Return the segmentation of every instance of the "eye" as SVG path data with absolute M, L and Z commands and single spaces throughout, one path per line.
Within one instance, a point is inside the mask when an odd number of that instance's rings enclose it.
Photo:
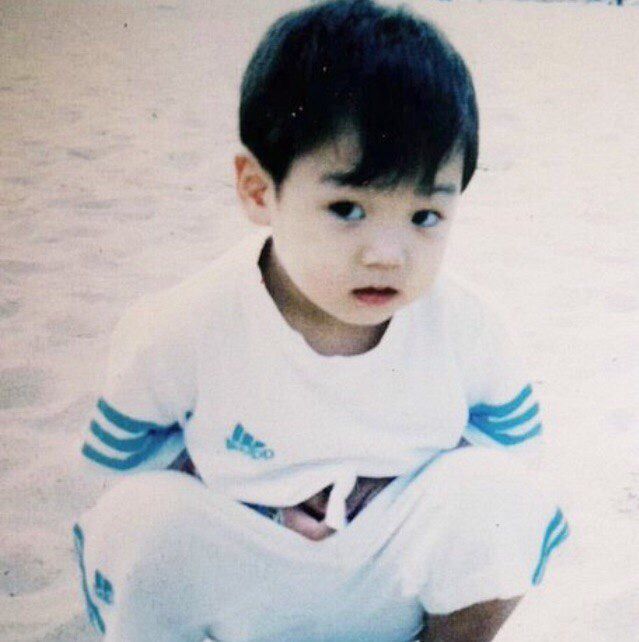
M 414 213 L 411 219 L 412 223 L 420 227 L 425 228 L 433 227 L 441 221 L 443 217 L 437 211 L 433 210 L 421 210 Z
M 334 215 L 339 218 L 346 221 L 357 221 L 365 218 L 365 213 L 362 207 L 350 201 L 339 201 L 330 204 L 328 207 L 329 211 Z

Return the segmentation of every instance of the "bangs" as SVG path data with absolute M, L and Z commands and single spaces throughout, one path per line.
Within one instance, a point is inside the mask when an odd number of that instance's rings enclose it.
M 375 110 L 368 112 L 363 104 L 358 121 L 353 121 L 348 129 L 354 134 L 359 152 L 356 162 L 346 171 L 336 173 L 331 176 L 338 184 L 359 187 L 371 186 L 377 189 L 392 189 L 401 184 L 413 184 L 419 192 L 430 193 L 437 173 L 442 164 L 457 152 L 463 152 L 468 143 L 452 109 L 427 112 L 415 109 L 415 103 L 409 101 L 401 102 L 401 92 L 381 94 Z M 394 96 L 398 99 L 396 104 L 383 105 L 383 97 Z
M 333 81 L 331 91 L 336 100 L 327 111 L 330 123 L 326 123 L 326 134 L 334 138 L 335 133 L 354 135 L 359 151 L 358 161 L 347 171 L 333 175 L 337 183 L 358 187 L 369 185 L 381 189 L 390 189 L 401 183 L 413 183 L 424 194 L 431 190 L 437 172 L 443 163 L 456 152 L 464 153 L 464 174 L 462 184 L 466 185 L 475 166 L 477 153 L 477 118 L 473 97 L 459 96 L 459 79 L 450 74 L 424 73 L 423 66 L 425 58 L 417 52 L 398 47 L 394 55 L 387 55 L 382 59 L 356 68 L 356 58 L 350 58 L 350 64 L 335 75 L 351 79 L 341 92 L 338 84 Z M 315 117 L 318 124 L 322 119 L 318 113 Z M 411 59 L 418 63 L 411 66 Z

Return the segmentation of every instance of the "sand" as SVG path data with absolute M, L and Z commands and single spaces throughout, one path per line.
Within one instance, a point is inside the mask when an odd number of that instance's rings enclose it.
M 231 157 L 238 147 L 235 118 L 240 73 L 264 27 L 292 1 L 137 2 L 92 3 L 4 0 L 0 5 L 0 497 L 0 639 L 6 642 L 95 640 L 84 621 L 70 539 L 72 518 L 94 502 L 104 483 L 87 480 L 75 456 L 77 441 L 100 389 L 110 331 L 125 307 L 143 292 L 159 289 L 198 269 L 248 231 L 235 201 Z M 635 158 L 639 158 L 639 7 L 580 3 L 418 2 L 412 4 L 435 18 L 466 56 L 477 81 L 483 126 L 480 168 L 465 200 L 448 258 L 452 268 L 492 291 L 513 316 L 543 405 L 550 448 L 549 468 L 558 475 L 574 535 L 552 564 L 544 587 L 527 598 L 499 636 L 498 642 L 556 641 L 635 642 L 639 623 L 639 270 Z

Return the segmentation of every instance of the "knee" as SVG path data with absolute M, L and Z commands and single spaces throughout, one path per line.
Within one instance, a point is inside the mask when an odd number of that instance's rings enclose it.
M 412 517 L 413 527 L 403 573 L 406 591 L 419 590 L 430 612 L 440 613 L 452 611 L 474 603 L 497 598 L 503 599 L 524 593 L 536 580 L 547 558 L 545 543 L 549 529 L 558 537 L 565 526 L 553 492 L 546 487 L 545 483 L 505 453 L 473 447 L 447 453 L 433 464 L 423 481 L 423 493 Z
M 515 558 L 521 550 L 529 551 L 538 549 L 543 530 L 557 512 L 557 498 L 551 486 L 506 453 L 479 447 L 470 447 L 447 453 L 434 463 L 422 481 L 422 492 L 411 519 L 420 534 L 419 540 L 427 538 L 431 552 L 441 551 L 444 558 L 456 550 L 455 557 L 459 562 L 468 556 L 475 559 L 512 554 Z M 423 544 L 415 544 L 420 550 Z
M 130 550 L 137 540 L 146 547 L 149 542 L 157 541 L 162 533 L 171 532 L 193 512 L 194 500 L 205 488 L 199 481 L 181 473 L 170 471 L 140 473 L 122 481 L 102 496 L 94 508 L 84 515 L 81 520 L 89 538 L 100 542 L 100 548 L 106 544 L 110 550 L 117 549 L 118 542 Z
M 556 502 L 551 486 L 537 473 L 531 471 L 506 453 L 482 447 L 468 447 L 447 453 L 433 466 L 432 475 L 428 483 L 439 485 L 453 506 L 463 506 L 467 510 L 490 514 L 496 512 L 503 515 L 504 511 L 513 510 L 518 516 L 527 510 L 540 510 L 547 512 L 549 506 Z

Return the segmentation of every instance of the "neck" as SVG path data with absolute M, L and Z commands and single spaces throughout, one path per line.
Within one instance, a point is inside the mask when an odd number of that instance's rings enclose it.
M 377 326 L 362 326 L 345 323 L 325 312 L 306 297 L 293 282 L 277 258 L 273 245 L 272 239 L 268 239 L 258 263 L 264 279 L 265 286 L 276 306 L 290 327 L 300 333 L 311 348 L 320 354 L 327 356 L 337 355 L 352 356 L 369 351 L 379 343 L 391 321 L 389 320 Z

